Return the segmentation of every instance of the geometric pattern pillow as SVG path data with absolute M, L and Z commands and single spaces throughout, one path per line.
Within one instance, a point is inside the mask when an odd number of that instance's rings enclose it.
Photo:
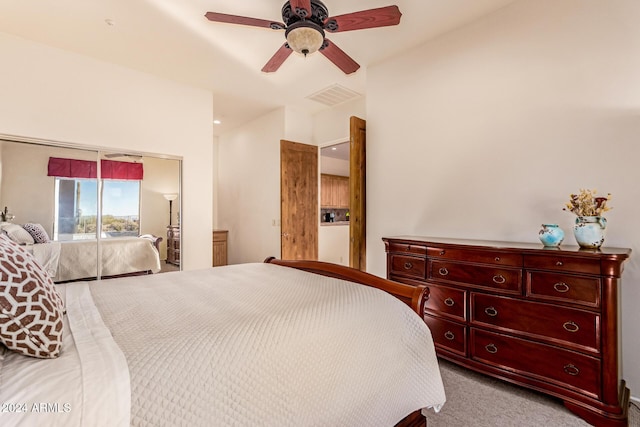
M 27 223 L 22 226 L 32 237 L 35 243 L 47 243 L 51 241 L 45 229 L 39 224 Z
M 3 223 L 2 230 L 15 242 L 19 244 L 33 244 L 34 240 L 32 236 L 23 228 L 20 225 L 12 223 Z
M 54 358 L 59 356 L 62 340 L 64 304 L 51 279 L 36 261 L 34 257 L 6 236 L 0 234 L 0 342 L 10 349 L 32 357 L 43 358 Z

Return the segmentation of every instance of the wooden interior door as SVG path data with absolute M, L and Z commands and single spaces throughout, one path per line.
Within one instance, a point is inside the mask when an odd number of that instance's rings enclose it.
M 366 121 L 357 117 L 351 116 L 350 121 L 350 203 L 350 226 L 349 235 L 350 239 L 349 260 L 350 266 L 359 270 L 366 271 Z
M 318 147 L 316 146 L 281 140 L 281 258 L 289 260 L 301 259 L 318 260 L 318 232 L 320 211 L 318 205 Z

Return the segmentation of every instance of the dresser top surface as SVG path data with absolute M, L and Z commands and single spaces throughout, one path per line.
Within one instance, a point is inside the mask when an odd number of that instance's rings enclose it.
M 473 248 L 488 248 L 496 250 L 517 250 L 525 252 L 549 252 L 549 254 L 581 255 L 598 257 L 607 256 L 614 256 L 626 259 L 631 253 L 631 249 L 626 248 L 602 247 L 599 249 L 583 249 L 576 245 L 562 245 L 559 247 L 545 247 L 540 243 L 514 242 L 486 240 L 462 239 L 454 238 L 417 236 L 402 235 L 404 236 L 383 237 L 382 241 L 398 241 L 410 243 L 410 242 L 427 245 L 436 245 L 445 246 L 449 245 Z

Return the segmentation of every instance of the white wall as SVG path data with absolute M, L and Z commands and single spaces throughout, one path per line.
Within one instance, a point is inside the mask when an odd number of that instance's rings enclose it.
M 338 159 L 326 156 L 321 156 L 320 161 L 320 169 L 322 174 L 328 174 L 348 177 L 350 172 L 349 168 L 350 164 L 348 160 Z
M 349 264 L 349 224 L 344 225 L 331 225 L 319 226 L 319 245 L 318 260 L 348 266 Z
M 570 228 L 574 217 L 561 209 L 571 193 L 583 188 L 594 188 L 613 195 L 605 246 L 631 247 L 634 253 L 625 268 L 622 293 L 624 376 L 634 396 L 640 396 L 640 334 L 635 330 L 640 322 L 640 262 L 640 228 L 636 226 L 640 200 L 640 83 L 640 2 L 633 0 L 522 0 L 470 25 L 368 70 L 367 111 L 367 264 L 369 271 L 381 276 L 386 275 L 383 236 L 406 234 L 537 242 L 537 233 L 542 223 L 559 223 L 567 233 L 566 244 L 575 244 Z
M 279 109 L 248 124 L 219 137 L 218 152 L 219 163 L 218 168 L 218 228 L 229 230 L 228 239 L 228 263 L 260 262 L 269 256 L 280 257 L 280 228 L 277 221 L 280 221 L 280 141 L 284 134 L 285 109 Z
M 306 144 L 313 144 L 313 126 L 314 122 L 312 116 L 305 113 L 289 107 L 285 108 L 284 129 L 283 139 L 295 142 L 298 142 Z
M 280 257 L 281 252 L 280 239 L 280 143 L 281 139 L 309 144 L 312 138 L 312 130 L 313 122 L 310 116 L 290 108 L 281 108 L 220 136 L 218 143 L 218 228 L 229 230 L 228 239 L 228 263 L 233 264 L 251 262 L 261 262 L 268 256 Z
M 182 192 L 183 216 L 182 227 L 184 270 L 209 266 L 211 262 L 212 182 L 212 94 L 206 91 L 35 43 L 9 35 L 0 33 L 0 55 L 3 61 L 0 82 L 0 134 L 53 140 L 82 145 L 181 156 L 183 160 Z
M 350 135 L 350 117 L 355 116 L 364 119 L 366 118 L 366 101 L 363 96 L 354 100 L 317 113 L 313 117 L 313 140 L 315 145 L 323 146 L 330 142 L 333 143 L 349 141 Z

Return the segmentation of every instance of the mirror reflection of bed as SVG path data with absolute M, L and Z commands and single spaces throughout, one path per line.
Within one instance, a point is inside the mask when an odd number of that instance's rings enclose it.
M 159 273 L 180 270 L 180 259 L 173 256 L 170 263 L 166 261 L 168 233 L 179 236 L 181 206 L 180 199 L 181 160 L 176 157 L 124 152 L 99 151 L 51 143 L 0 140 L 0 232 L 10 236 L 32 253 L 56 283 L 116 276 Z M 171 244 L 179 248 L 179 238 Z M 171 195 L 172 201 L 167 200 L 167 195 Z

